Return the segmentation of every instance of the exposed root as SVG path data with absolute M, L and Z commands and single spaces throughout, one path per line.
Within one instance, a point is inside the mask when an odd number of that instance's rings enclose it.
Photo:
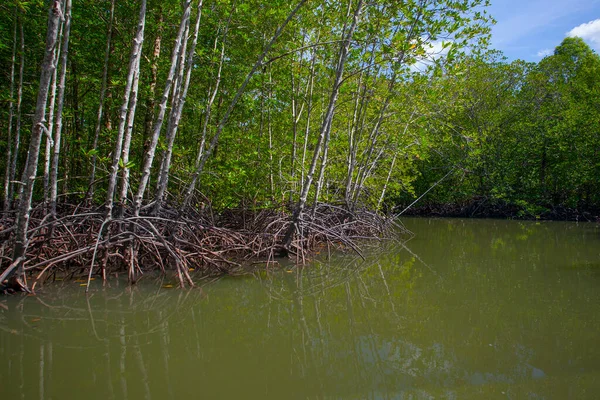
M 181 287 L 195 285 L 189 271 L 197 271 L 207 275 L 239 274 L 247 272 L 258 260 L 268 263 L 274 262 L 284 233 L 290 221 L 290 213 L 271 209 L 249 210 L 229 210 L 218 216 L 207 216 L 195 212 L 183 213 L 179 210 L 166 208 L 158 216 L 125 214 L 121 219 L 105 219 L 102 213 L 91 210 L 83 210 L 78 206 L 61 210 L 60 218 L 50 220 L 41 215 L 41 209 L 35 212 L 30 224 L 29 243 L 25 257 L 25 276 L 32 277 L 34 285 L 60 275 L 76 277 L 86 276 L 89 283 L 94 275 L 104 280 L 110 275 L 127 273 L 132 284 L 149 271 L 174 271 Z M 359 242 L 392 236 L 393 224 L 378 214 L 362 211 L 352 213 L 340 207 L 320 203 L 313 213 L 305 215 L 288 253 L 299 263 L 304 263 L 315 248 L 324 246 L 337 249 L 350 249 L 360 255 Z M 7 228 L 0 232 L 0 271 L 4 271 L 3 277 L 10 276 L 17 263 L 12 263 L 12 228 L 14 221 L 5 216 L 2 225 Z M 21 291 L 29 287 L 21 281 Z M 0 283 L 0 289 L 8 285 Z

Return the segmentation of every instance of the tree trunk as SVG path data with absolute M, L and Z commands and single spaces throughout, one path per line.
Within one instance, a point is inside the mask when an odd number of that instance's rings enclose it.
M 201 139 L 195 164 L 195 169 L 197 170 L 201 162 L 206 144 L 208 126 L 212 115 L 212 108 L 216 97 L 218 93 L 221 80 L 222 67 L 223 65 L 225 51 L 224 50 L 224 42 L 226 38 L 228 30 L 228 25 L 223 36 L 223 41 L 221 47 L 221 51 L 215 85 L 211 95 L 209 90 L 209 99 L 206 108 L 202 131 Z M 186 190 L 182 208 L 186 208 L 189 204 L 193 195 L 193 190 L 195 186 L 198 175 L 197 174 L 193 174 L 192 178 Z M 215 50 L 217 43 L 217 39 L 215 39 Z
M 394 71 L 388 82 L 386 98 L 378 113 L 378 117 L 369 135 L 368 142 L 369 144 L 365 153 L 364 152 L 359 166 L 356 180 L 354 184 L 347 193 L 346 200 L 347 205 L 350 210 L 356 207 L 363 189 L 364 183 L 369 177 L 374 169 L 383 151 L 380 151 L 373 161 L 372 158 L 376 148 L 377 142 L 381 133 L 380 129 L 394 94 L 395 85 L 397 84 L 398 74 Z M 402 51 L 394 62 L 396 66 L 401 65 L 404 61 L 405 55 Z M 405 40 L 409 42 L 414 39 L 415 31 L 412 26 L 409 36 Z M 378 79 L 379 74 L 377 72 L 374 79 Z M 420 19 L 420 14 L 414 23 Z M 352 177 L 347 178 L 351 181 Z
M 49 104 L 47 114 L 47 125 L 48 131 L 46 135 L 44 167 L 43 179 L 44 189 L 44 202 L 45 212 L 47 212 L 47 208 L 50 202 L 50 167 L 52 155 L 52 151 L 54 146 L 53 137 L 54 121 L 55 115 L 58 73 L 59 69 L 57 63 L 60 57 L 61 51 L 61 41 L 65 24 L 63 19 L 63 22 L 59 28 L 58 41 L 54 56 L 55 62 L 54 71 L 51 82 L 49 97 Z M 63 2 L 63 8 L 65 3 Z
M 88 188 L 85 199 L 85 203 L 90 204 L 94 195 L 97 158 L 97 148 L 102 124 L 104 109 L 104 103 L 106 94 L 108 79 L 109 62 L 111 50 L 112 39 L 114 18 L 115 2 L 117 0 L 111 0 L 110 17 L 108 27 L 105 53 L 101 87 L 100 92 L 100 96 L 96 123 L 94 131 L 94 138 L 91 151 L 92 151 L 91 169 L 88 184 Z
M 56 217 L 56 207 L 58 191 L 58 169 L 60 153 L 60 149 L 63 121 L 63 113 L 65 92 L 67 64 L 68 58 L 71 23 L 71 14 L 72 0 L 66 0 L 65 18 L 64 29 L 64 34 L 60 60 L 61 64 L 61 71 L 59 85 L 58 102 L 56 116 L 56 125 L 54 131 L 54 149 L 50 177 L 50 211 L 52 216 Z
M 176 89 L 173 103 L 173 107 L 171 111 L 167 128 L 167 149 L 165 153 L 159 174 L 158 186 L 155 198 L 155 204 L 154 213 L 157 214 L 160 210 L 164 196 L 167 190 L 174 142 L 177 133 L 191 78 L 191 74 L 193 67 L 193 63 L 197 42 L 201 17 L 203 1 L 199 0 L 197 8 L 197 17 L 191 46 L 187 54 L 187 60 L 185 52 L 187 48 L 187 40 L 184 41 L 180 62 L 180 72 L 179 83 Z M 185 81 L 183 80 L 185 72 Z
M 186 190 L 187 195 L 182 207 L 186 207 L 191 199 L 191 195 L 194 191 L 198 178 L 202 172 L 208 159 L 216 148 L 220 135 L 228 121 L 231 114 L 237 103 L 244 92 L 250 80 L 263 64 L 263 61 L 273 45 L 282 33 L 285 28 L 304 4 L 308 0 L 300 0 L 296 7 L 292 10 L 283 23 L 277 30 L 261 54 L 253 67 L 236 93 L 220 122 L 208 148 L 201 158 L 189 184 Z
M 385 182 L 379 199 L 377 205 L 377 210 L 379 210 L 384 200 L 388 185 L 392 175 L 396 160 L 400 152 L 401 151 L 395 150 L 391 165 L 388 171 L 387 177 Z M 408 121 L 405 126 L 402 136 L 405 136 L 409 128 L 413 121 L 413 117 L 416 112 L 416 107 L 411 114 Z
M 304 108 L 305 102 L 298 110 L 298 100 L 300 97 L 300 82 L 296 79 L 296 75 L 294 73 L 294 58 L 292 58 L 291 67 L 292 65 L 291 74 L 291 87 L 292 93 L 291 100 L 292 122 L 292 141 L 290 165 L 290 182 L 289 205 L 293 205 L 293 200 L 296 190 L 296 172 L 298 137 L 299 121 Z M 301 49 L 303 48 L 298 58 L 299 62 L 298 70 L 302 70 L 304 58 L 304 48 L 306 35 L 302 35 Z
M 394 154 L 387 176 L 378 201 L 376 209 L 380 210 L 382 204 L 391 178 L 397 157 L 399 153 L 399 152 L 395 151 Z
M 155 115 L 156 97 L 156 88 L 158 80 L 158 63 L 161 52 L 163 28 L 164 17 L 162 7 L 160 7 L 158 23 L 158 31 L 154 41 L 152 62 L 151 67 L 151 81 L 149 87 L 150 90 L 149 97 L 146 102 L 146 111 L 144 123 L 143 145 L 142 150 L 142 160 L 148 150 L 148 149 L 152 126 Z
M 330 138 L 330 134 L 331 126 L 326 131 L 326 135 L 324 140 L 323 149 L 323 153 L 321 159 L 321 164 L 319 173 L 319 177 L 317 181 L 312 212 L 312 216 L 314 217 L 322 188 L 324 183 L 326 166 L 327 166 L 328 156 L 328 151 Z
M 20 22 L 20 56 L 19 79 L 17 90 L 17 116 L 14 141 L 13 152 L 10 168 L 10 172 L 8 192 L 8 204 L 4 206 L 9 210 L 12 208 L 12 204 L 14 193 L 14 181 L 16 177 L 16 171 L 18 158 L 20 147 L 20 137 L 22 117 L 21 113 L 23 93 L 24 63 L 25 65 L 25 46 L 23 22 L 21 17 Z
M 356 164 L 356 157 L 358 145 L 357 141 L 355 139 L 355 134 L 357 134 L 357 126 L 361 107 L 365 97 L 363 92 L 362 101 L 360 96 L 362 84 L 363 74 L 361 73 L 359 77 L 358 85 L 354 107 L 353 116 L 348 131 L 348 137 L 349 147 L 348 154 L 347 175 L 345 193 L 345 201 L 348 208 L 349 208 L 351 201 L 352 186 L 354 171 Z
M 305 179 L 305 166 L 308 149 L 308 139 L 310 131 L 311 120 L 313 108 L 313 103 L 314 85 L 315 77 L 316 53 L 315 49 L 313 46 L 308 89 L 307 114 L 304 135 L 303 150 L 301 164 L 301 175 L 300 184 L 301 186 Z M 320 37 L 320 31 L 317 37 L 317 43 Z
M 271 110 L 272 96 L 273 95 L 272 90 L 273 85 L 272 78 L 271 66 L 269 64 L 269 83 L 268 94 L 267 117 L 267 125 L 269 148 L 268 146 L 269 154 L 269 186 L 271 201 L 274 202 L 275 200 L 274 191 L 273 162 L 273 142 Z
M 380 129 L 384 119 L 385 114 L 391 101 L 392 93 L 396 78 L 395 73 L 390 82 L 388 90 L 388 95 L 383 105 L 380 110 L 378 117 L 372 130 L 369 136 L 369 144 L 366 153 L 362 159 L 358 174 L 356 179 L 356 183 L 353 189 L 354 191 L 352 198 L 351 204 L 349 208 L 352 209 L 357 206 L 364 183 L 369 176 L 373 167 L 372 163 L 378 161 L 376 160 L 372 162 L 372 158 L 375 151 L 380 134 Z
M 137 216 L 141 210 L 142 202 L 150 176 L 153 162 L 166 111 L 167 103 L 171 92 L 182 45 L 183 37 L 191 11 L 191 0 L 186 0 L 183 8 L 183 12 L 177 37 L 176 38 L 171 57 L 171 66 L 167 78 L 164 91 L 159 104 L 159 110 L 157 119 L 154 125 L 150 144 L 149 144 L 141 171 L 141 177 L 137 192 L 134 198 L 134 214 Z
M 17 46 L 18 8 L 15 7 L 15 11 L 13 33 L 13 47 L 11 61 L 10 83 L 8 128 L 7 137 L 7 154 L 5 170 L 4 195 L 4 210 L 5 212 L 9 211 L 10 205 L 9 193 L 10 171 L 10 167 L 12 156 L 12 133 L 14 113 L 14 101 L 15 79 L 15 74 L 16 56 Z
M 133 83 L 130 108 L 128 112 L 125 135 L 121 160 L 122 160 L 121 185 L 119 200 L 119 205 L 118 216 L 122 218 L 126 206 L 127 194 L 129 187 L 130 168 L 129 163 L 129 155 L 130 151 L 137 104 L 138 93 L 140 73 L 140 61 L 138 58 L 138 63 L 136 67 Z
M 376 42 L 374 41 L 371 47 L 371 57 L 362 64 L 361 69 L 356 97 L 354 112 L 351 124 L 349 127 L 349 149 L 347 175 L 344 201 L 348 209 L 352 209 L 352 200 L 355 186 L 354 175 L 357 165 L 357 155 L 368 114 L 368 110 L 371 100 L 371 93 L 373 88 L 377 87 L 378 72 L 372 73 L 371 70 L 374 63 L 376 51 Z M 371 85 L 368 78 L 374 74 L 374 81 Z M 367 43 L 365 43 L 364 51 L 367 52 Z
M 54 0 L 49 12 L 45 54 L 42 66 L 38 93 L 28 154 L 21 181 L 22 187 L 17 216 L 15 244 L 13 256 L 13 262 L 19 261 L 16 273 L 16 282 L 22 289 L 27 290 L 22 281 L 24 277 L 23 259 L 27 248 L 27 231 L 29 224 L 34 186 L 37 170 L 41 141 L 43 130 L 48 129 L 44 126 L 50 81 L 54 72 L 55 64 L 54 50 L 55 50 L 62 11 L 60 1 Z
M 358 0 L 357 6 L 353 15 L 352 23 L 347 33 L 345 31 L 342 44 L 340 48 L 336 69 L 336 74 L 331 93 L 327 109 L 322 123 L 318 140 L 313 153 L 312 161 L 303 186 L 300 198 L 293 213 L 292 218 L 282 241 L 282 253 L 287 254 L 295 233 L 298 228 L 306 203 L 319 157 L 326 137 L 328 137 L 333 119 L 336 104 L 342 80 L 345 65 L 348 55 L 351 41 L 355 31 L 363 5 L 363 0 Z M 349 4 L 348 14 L 349 16 L 351 4 Z
M 140 10 L 136 35 L 133 41 L 129 63 L 128 73 L 122 105 L 119 114 L 119 122 L 111 166 L 109 172 L 109 179 L 106 198 L 105 207 L 107 218 L 111 218 L 114 202 L 114 197 L 117 181 L 117 175 L 122 153 L 125 130 L 128 112 L 130 109 L 130 102 L 131 94 L 134 83 L 134 79 L 139 67 L 143 44 L 144 37 L 146 10 L 146 0 L 142 0 Z

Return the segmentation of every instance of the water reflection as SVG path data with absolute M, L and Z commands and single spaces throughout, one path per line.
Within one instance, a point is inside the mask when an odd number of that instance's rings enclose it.
M 0 306 L 0 384 L 6 397 L 34 399 L 89 399 L 272 398 L 326 399 L 495 398 L 594 398 L 600 388 L 600 350 L 598 346 L 600 301 L 599 277 L 591 272 L 600 258 L 598 232 L 594 225 L 446 220 L 408 220 L 406 225 L 418 235 L 406 243 L 388 244 L 368 254 L 366 261 L 344 253 L 300 269 L 287 264 L 251 276 L 225 279 L 200 289 L 180 291 L 149 281 L 131 289 L 114 282 L 112 287 L 100 288 L 86 297 L 77 283 L 70 282 L 35 297 L 1 299 Z

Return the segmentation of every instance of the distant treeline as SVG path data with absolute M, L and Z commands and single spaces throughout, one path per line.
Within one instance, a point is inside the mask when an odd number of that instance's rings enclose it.
M 432 79 L 420 98 L 425 111 L 429 113 L 417 130 L 421 136 L 418 160 L 414 165 L 416 178 L 412 183 L 412 193 L 400 190 L 389 198 L 390 205 L 409 205 L 418 196 L 432 189 L 417 205 L 422 213 L 428 211 L 450 215 L 477 215 L 562 218 L 597 217 L 600 204 L 600 57 L 579 38 L 566 38 L 551 55 L 536 63 L 515 62 L 507 63 L 493 53 L 484 58 L 468 60 L 458 65 L 445 77 Z

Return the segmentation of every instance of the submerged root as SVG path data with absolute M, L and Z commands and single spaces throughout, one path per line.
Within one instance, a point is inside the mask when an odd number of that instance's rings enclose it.
M 195 285 L 189 271 L 197 271 L 207 275 L 240 274 L 247 272 L 250 264 L 275 262 L 284 232 L 289 225 L 290 215 L 284 211 L 271 209 L 249 210 L 245 209 L 229 210 L 217 216 L 164 208 L 159 216 L 146 215 L 138 216 L 125 212 L 122 218 L 105 220 L 103 213 L 78 207 L 64 207 L 54 221 L 35 214 L 30 223 L 29 242 L 23 265 L 26 277 L 30 277 L 34 284 L 42 283 L 59 275 L 75 277 L 87 276 L 89 282 L 93 276 L 106 280 L 109 275 L 127 274 L 129 281 L 134 284 L 145 273 L 152 271 L 174 271 L 181 287 Z M 297 263 L 305 263 L 314 249 L 325 246 L 330 249 L 350 249 L 360 254 L 359 242 L 393 236 L 394 224 L 378 214 L 365 211 L 351 212 L 333 205 L 319 204 L 312 213 L 301 220 L 289 253 Z M 3 221 L 4 230 L 0 232 L 0 271 L 7 271 L 13 264 L 11 257 L 13 244 L 11 227 L 15 221 L 6 216 Z M 22 291 L 29 287 L 22 283 Z

